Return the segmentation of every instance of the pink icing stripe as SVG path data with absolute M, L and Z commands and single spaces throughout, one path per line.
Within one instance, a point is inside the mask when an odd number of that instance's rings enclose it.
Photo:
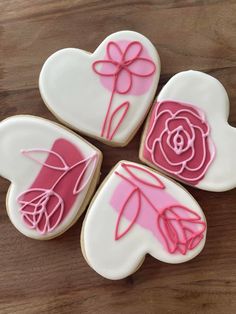
M 102 125 L 101 136 L 106 138 L 107 140 L 111 141 L 115 135 L 123 121 L 128 111 L 130 104 L 127 100 L 112 111 L 113 101 L 115 93 L 122 94 L 128 94 L 132 90 L 134 77 L 139 78 L 145 78 L 153 76 L 156 70 L 156 67 L 153 61 L 149 58 L 140 56 L 144 48 L 140 42 L 136 41 L 129 42 L 124 49 L 122 49 L 123 43 L 110 41 L 106 47 L 106 53 L 107 59 L 94 61 L 92 65 L 93 71 L 101 77 L 111 77 L 113 80 L 110 99 L 108 104 L 108 108 Z M 123 108 L 124 110 L 122 115 L 115 126 L 113 131 L 111 131 L 111 127 L 114 122 L 114 118 Z
M 18 196 L 17 200 L 21 206 L 20 211 L 23 219 L 29 228 L 35 229 L 41 234 L 45 234 L 53 231 L 64 219 L 73 205 L 79 193 L 81 193 L 87 185 L 94 171 L 97 161 L 97 154 L 84 158 L 76 146 L 68 141 L 63 139 L 59 139 L 54 142 L 51 150 L 39 149 L 21 150 L 24 155 L 42 166 L 42 167 L 34 182 L 29 189 L 25 191 Z M 36 158 L 37 154 L 45 155 L 48 159 L 44 162 Z M 89 170 L 89 174 L 84 180 L 85 174 Z
M 124 163 L 120 165 L 125 169 L 126 175 L 118 171 L 114 171 L 122 180 L 115 190 L 111 199 L 111 205 L 118 212 L 118 216 L 115 229 L 115 240 L 119 240 L 128 234 L 136 223 L 153 233 L 156 238 L 162 243 L 169 253 L 173 254 L 178 252 L 184 255 L 189 251 L 198 246 L 201 241 L 204 237 L 204 233 L 206 229 L 206 223 L 202 221 L 200 216 L 192 210 L 180 204 L 171 196 L 165 190 L 165 186 L 158 177 L 158 185 L 152 183 L 156 180 L 157 176 L 147 170 L 147 169 L 131 164 Z M 124 217 L 130 222 L 122 229 L 122 219 Z M 134 174 L 133 170 L 137 172 Z
M 204 177 L 215 156 L 215 147 L 210 137 L 210 128 L 203 113 L 197 108 L 191 105 L 182 103 L 175 101 L 163 101 L 156 104 L 150 119 L 143 152 L 145 159 L 151 162 L 158 167 L 185 181 L 190 184 L 195 185 Z

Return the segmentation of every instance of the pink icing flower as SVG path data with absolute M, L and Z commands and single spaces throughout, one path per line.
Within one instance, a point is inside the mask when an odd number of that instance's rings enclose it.
M 158 215 L 157 224 L 160 232 L 163 238 L 170 253 L 174 253 L 178 251 L 185 256 L 186 252 L 193 249 L 200 243 L 203 238 L 206 227 L 205 223 L 202 221 L 200 216 L 191 210 L 185 207 L 177 205 L 175 205 L 165 209 L 162 213 Z M 196 232 L 196 225 L 198 228 Z
M 22 205 L 20 211 L 24 220 L 31 229 L 36 229 L 40 234 L 44 234 L 50 232 L 56 228 L 60 224 L 63 213 L 64 208 L 64 204 L 63 200 L 60 195 L 52 190 L 34 188 L 26 191 L 21 194 L 18 199 L 20 205 Z M 25 202 L 24 198 L 27 194 L 27 197 L 31 196 L 31 200 Z
M 215 148 L 210 138 L 210 131 L 209 126 L 202 112 L 201 112 L 193 106 L 174 101 L 163 101 L 156 104 L 156 108 L 150 120 L 150 126 L 146 140 L 146 148 L 151 156 L 151 160 L 155 165 L 185 181 L 191 184 L 196 184 L 203 178 L 215 155 Z
M 17 197 L 17 201 L 20 206 L 19 210 L 23 220 L 30 229 L 34 229 L 41 234 L 46 234 L 51 232 L 59 226 L 70 210 L 77 196 L 84 190 L 88 183 L 95 168 L 97 160 L 97 154 L 84 158 L 77 147 L 65 139 L 58 139 L 54 142 L 51 150 L 35 148 L 31 149 L 24 149 L 20 152 L 32 161 L 42 166 L 39 173 L 31 186 Z M 45 161 L 39 158 L 40 155 L 46 157 Z
M 136 41 L 129 42 L 127 46 L 122 49 L 122 45 L 117 42 L 109 41 L 106 47 L 106 58 L 103 60 L 96 60 L 92 65 L 94 72 L 103 78 L 111 78 L 112 82 L 111 94 L 106 114 L 102 125 L 101 136 L 106 138 L 108 141 L 112 140 L 123 121 L 130 107 L 130 102 L 126 100 L 113 109 L 113 99 L 115 94 L 127 94 L 131 92 L 134 85 L 141 85 L 139 81 L 152 76 L 156 69 L 155 63 L 150 59 L 146 57 L 141 57 L 143 50 L 143 46 L 140 42 Z
M 136 76 L 141 78 L 150 76 L 154 74 L 155 70 L 155 65 L 153 61 L 147 58 L 140 57 L 143 47 L 141 43 L 137 41 L 130 42 L 124 50 L 120 47 L 118 43 L 112 41 L 107 44 L 107 59 L 95 61 L 93 64 L 93 68 L 96 73 L 102 76 L 109 76 L 114 78 L 114 92 L 121 94 L 125 94 L 129 92 L 132 86 L 132 76 Z

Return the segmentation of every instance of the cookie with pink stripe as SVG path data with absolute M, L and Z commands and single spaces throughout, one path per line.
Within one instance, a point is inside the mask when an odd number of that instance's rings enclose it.
M 170 79 L 160 92 L 150 114 L 145 127 L 141 143 L 140 152 L 140 159 L 149 165 L 187 184 L 204 190 L 215 191 L 224 191 L 236 187 L 236 147 L 235 143 L 236 137 L 236 129 L 230 126 L 227 122 L 229 111 L 229 100 L 225 89 L 219 81 L 211 76 L 201 72 L 195 71 L 187 71 L 178 73 Z
M 74 48 L 61 49 L 49 57 L 44 64 L 40 73 L 39 84 L 40 93 L 47 107 L 64 123 L 80 132 L 113 146 L 125 146 L 132 138 L 145 117 L 153 100 L 157 88 L 160 72 L 160 60 L 156 49 L 146 37 L 136 32 L 130 31 L 121 31 L 110 35 L 103 41 L 93 53 L 89 53 L 80 49 Z
M 44 119 L 31 116 L 14 116 L 5 120 L 0 123 L 0 175 L 12 182 L 6 198 L 7 213 L 14 226 L 22 233 L 29 237 L 42 240 L 54 238 L 64 232 L 75 223 L 84 210 L 96 186 L 99 174 L 102 156 L 100 151 L 80 137 L 68 130 L 54 123 Z
M 143 263 L 146 253 L 165 263 L 183 263 L 193 258 L 201 252 L 205 244 L 207 224 L 204 215 L 199 205 L 185 189 L 170 179 L 145 166 L 133 162 L 121 161 L 114 168 L 103 182 L 92 201 L 87 212 L 83 225 L 81 236 L 81 245 L 83 254 L 87 262 L 97 273 L 106 278 L 115 280 L 124 278 L 135 272 Z

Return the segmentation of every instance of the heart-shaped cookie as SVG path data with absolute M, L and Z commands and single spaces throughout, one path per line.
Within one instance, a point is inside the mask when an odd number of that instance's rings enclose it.
M 48 107 L 59 120 L 82 133 L 114 146 L 125 146 L 132 138 L 144 119 L 153 100 L 159 79 L 160 71 L 160 60 L 157 52 L 153 45 L 145 36 L 133 31 L 120 31 L 107 37 L 92 54 L 76 48 L 68 48 L 57 51 L 47 59 L 42 68 L 39 79 L 39 87 L 42 98 Z
M 133 273 L 141 266 L 146 254 L 151 254 L 154 258 L 167 263 L 180 263 L 190 260 L 200 253 L 204 246 L 206 234 L 206 222 L 203 212 L 191 195 L 178 184 L 153 170 L 142 165 L 126 161 L 120 161 L 104 181 L 91 203 L 84 221 L 81 236 L 81 244 L 83 255 L 90 266 L 101 275 L 109 279 L 121 279 Z
M 99 175 L 102 156 L 100 151 L 78 136 L 70 131 L 54 123 L 44 119 L 31 116 L 15 116 L 5 120 L 0 123 L 0 175 L 11 181 L 11 184 L 6 198 L 7 212 L 12 223 L 20 232 L 29 237 L 42 240 L 53 238 L 59 235 L 68 229 L 71 225 L 75 223 L 85 208 L 95 188 Z
M 159 94 L 147 121 L 141 143 L 140 154 L 140 159 L 149 165 L 166 173 L 181 181 L 201 189 L 212 191 L 224 191 L 236 187 L 236 129 L 230 126 L 227 121 L 229 113 L 229 100 L 226 91 L 220 82 L 211 76 L 201 72 L 195 71 L 181 72 L 172 77 L 163 88 Z

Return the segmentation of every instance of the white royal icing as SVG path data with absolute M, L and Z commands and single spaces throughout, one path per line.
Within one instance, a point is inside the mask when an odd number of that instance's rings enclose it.
M 130 31 L 120 31 L 109 36 L 104 40 L 92 54 L 76 48 L 68 48 L 57 51 L 47 59 L 42 68 L 39 79 L 39 87 L 41 95 L 45 103 L 52 112 L 63 122 L 75 129 L 90 136 L 114 145 L 121 146 L 126 144 L 136 132 L 138 127 L 143 120 L 151 104 L 157 88 L 160 72 L 160 61 L 158 53 L 150 41 L 144 36 L 136 32 Z M 144 93 L 140 95 L 120 94 L 116 93 L 113 99 L 113 109 L 120 105 L 123 101 L 129 101 L 130 105 L 127 113 L 124 119 L 112 140 L 109 141 L 101 136 L 101 130 L 104 118 L 106 114 L 111 92 L 101 84 L 101 78 L 93 71 L 92 64 L 96 61 L 105 59 L 106 45 L 112 41 L 116 42 L 123 41 L 139 41 L 148 53 L 156 68 L 150 88 Z

